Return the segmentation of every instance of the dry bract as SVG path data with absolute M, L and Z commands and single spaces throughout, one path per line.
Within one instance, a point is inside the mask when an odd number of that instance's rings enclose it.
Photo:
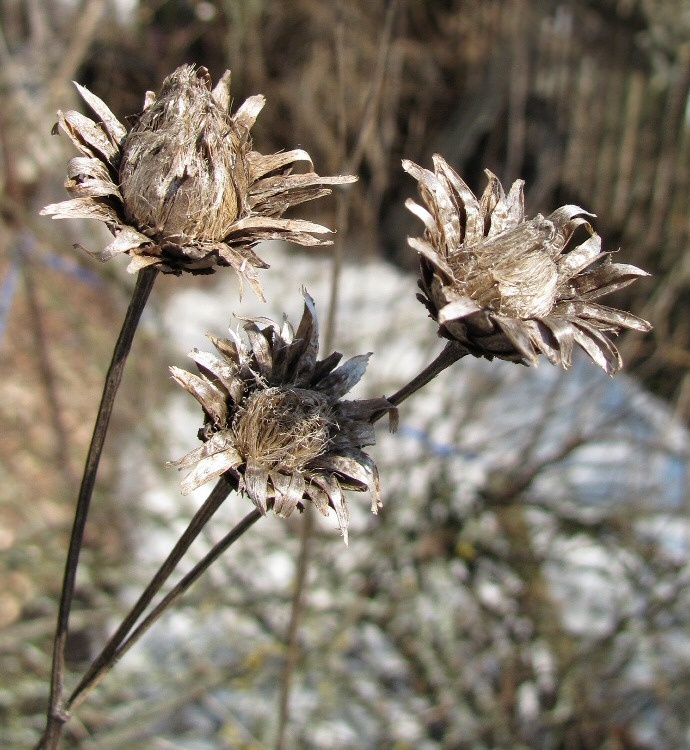
M 226 72 L 212 91 L 207 69 L 184 65 L 165 79 L 159 96 L 147 93 L 144 109 L 129 132 L 98 97 L 76 83 L 79 92 L 99 120 L 95 122 L 74 111 L 58 112 L 58 126 L 67 134 L 82 156 L 70 159 L 66 187 L 72 199 L 45 207 L 42 212 L 57 218 L 90 218 L 105 222 L 115 239 L 97 256 L 104 261 L 123 253 L 130 255 L 129 272 L 151 265 L 166 273 L 212 273 L 215 266 L 231 266 L 262 297 L 257 270 L 268 266 L 251 249 L 261 239 L 282 239 L 302 245 L 331 244 L 320 236 L 331 232 L 324 226 L 303 220 L 281 218 L 289 207 L 330 193 L 330 185 L 354 182 L 355 176 L 322 177 L 313 172 L 310 156 L 301 149 L 265 156 L 252 149 L 250 130 L 265 102 L 262 96 L 250 96 L 234 115 L 230 113 L 230 71 Z M 309 172 L 293 174 L 292 170 L 300 161 L 308 164 Z
M 574 344 L 578 344 L 603 370 L 613 375 L 622 365 L 620 354 L 608 336 L 624 328 L 648 331 L 651 324 L 631 314 L 596 303 L 595 299 L 624 287 L 647 273 L 633 266 L 611 262 L 609 254 L 601 253 L 601 240 L 585 217 L 594 216 L 575 205 L 562 206 L 547 217 L 539 215 L 529 221 L 524 217 L 523 180 L 516 181 L 506 196 L 497 177 L 487 170 L 489 183 L 479 201 L 455 171 L 439 155 L 434 155 L 434 173 L 405 160 L 402 167 L 417 180 L 424 207 L 409 199 L 405 205 L 425 223 L 424 237 L 407 240 L 420 256 L 422 301 L 439 325 L 439 334 L 462 343 L 473 355 L 534 363 L 541 352 L 554 364 L 569 367 Z M 584 227 L 590 236 L 578 246 L 567 247 L 577 227 Z
M 185 494 L 225 472 L 236 481 L 239 490 L 250 497 L 262 514 L 271 508 L 277 516 L 286 517 L 310 499 L 324 516 L 333 508 L 346 542 L 349 514 L 342 490 L 369 491 L 373 494 L 372 509 L 375 513 L 380 504 L 376 466 L 362 448 L 376 442 L 371 416 L 384 411 L 394 412 L 394 408 L 385 398 L 345 401 L 341 399 L 364 375 L 369 355 L 357 355 L 338 367 L 342 354 L 334 353 L 318 362 L 318 326 L 313 300 L 305 293 L 304 312 L 296 333 L 286 319 L 281 326 L 264 319 L 248 319 L 244 326 L 247 342 L 235 335 L 232 339 L 211 339 L 221 357 L 194 349 L 190 354 L 199 371 L 199 376 L 172 366 L 173 378 L 200 402 L 206 417 L 198 436 L 205 442 L 172 465 L 193 470 L 181 482 Z

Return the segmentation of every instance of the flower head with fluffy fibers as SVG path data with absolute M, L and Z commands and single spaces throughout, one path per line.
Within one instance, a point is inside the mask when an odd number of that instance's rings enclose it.
M 198 435 L 204 444 L 173 463 L 180 468 L 193 468 L 181 483 L 184 495 L 211 479 L 226 473 L 263 514 L 271 508 L 277 516 L 286 517 L 310 500 L 324 516 L 333 508 L 346 542 L 349 516 L 343 490 L 371 491 L 373 512 L 381 505 L 376 465 L 361 448 L 376 443 L 372 416 L 386 411 L 395 414 L 394 406 L 383 398 L 344 401 L 343 396 L 363 377 L 370 354 L 355 356 L 338 367 L 342 355 L 336 352 L 318 361 L 318 324 L 313 300 L 305 293 L 304 311 L 296 333 L 285 318 L 281 326 L 262 317 L 245 321 L 246 342 L 235 334 L 232 339 L 211 339 L 221 357 L 194 349 L 189 355 L 197 364 L 198 375 L 172 366 L 172 377 L 199 401 L 206 417 Z
M 354 176 L 321 177 L 312 171 L 293 175 L 293 166 L 304 161 L 313 170 L 309 154 L 300 149 L 265 156 L 252 149 L 250 130 L 265 102 L 264 96 L 252 96 L 232 115 L 230 111 L 230 71 L 226 72 L 212 90 L 208 70 L 185 64 L 165 79 L 159 95 L 147 92 L 144 109 L 128 132 L 102 100 L 77 83 L 77 89 L 97 118 L 96 122 L 74 111 L 58 112 L 58 126 L 66 133 L 81 155 L 70 159 L 66 187 L 71 199 L 44 207 L 42 213 L 58 218 L 89 218 L 103 221 L 115 238 L 98 256 L 103 261 L 124 253 L 130 255 L 129 272 L 151 265 L 166 273 L 212 273 L 215 266 L 230 266 L 262 297 L 257 269 L 268 267 L 251 249 L 261 239 L 282 239 L 304 245 L 331 244 L 320 237 L 331 230 L 306 220 L 282 218 L 289 207 L 330 193 L 329 185 L 353 182 Z
M 458 341 L 474 355 L 534 363 L 542 352 L 551 363 L 569 367 L 574 344 L 578 344 L 603 370 L 613 375 L 623 365 L 619 353 L 608 334 L 617 334 L 622 327 L 647 332 L 651 324 L 633 315 L 595 302 L 600 297 L 624 287 L 647 273 L 631 265 L 612 263 L 608 253 L 601 253 L 601 241 L 586 217 L 594 216 L 575 205 L 562 206 L 547 217 L 524 218 L 523 180 L 516 181 L 506 195 L 497 177 L 487 170 L 489 183 L 479 201 L 460 177 L 439 155 L 434 155 L 434 173 L 406 160 L 402 167 L 416 179 L 424 207 L 409 199 L 405 205 L 426 225 L 423 237 L 407 239 L 420 256 L 422 301 L 438 324 L 441 336 Z M 566 248 L 577 228 L 584 227 L 590 235 L 583 243 Z

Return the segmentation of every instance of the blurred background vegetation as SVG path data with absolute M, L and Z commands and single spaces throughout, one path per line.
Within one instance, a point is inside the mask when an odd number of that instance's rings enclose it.
M 563 203 L 576 203 L 597 214 L 596 225 L 606 248 L 655 275 L 619 293 L 616 303 L 653 322 L 654 334 L 621 340 L 628 373 L 664 401 L 680 425 L 690 416 L 690 116 L 690 0 L 120 0 L 0 0 L 0 441 L 2 480 L 0 487 L 0 721 L 7 726 L 6 746 L 28 746 L 36 737 L 45 703 L 50 644 L 75 491 L 98 403 L 102 379 L 132 284 L 121 267 L 100 266 L 70 245 L 102 246 L 103 232 L 94 226 L 53 223 L 36 215 L 43 205 L 60 199 L 70 144 L 49 135 L 56 109 L 79 108 L 70 80 L 77 80 L 105 100 L 122 121 L 140 111 L 144 94 L 184 61 L 206 66 L 215 80 L 230 67 L 234 102 L 262 92 L 268 102 L 252 133 L 262 153 L 301 146 L 309 151 L 319 174 L 355 171 L 361 182 L 348 195 L 348 211 L 336 217 L 333 199 L 311 209 L 309 218 L 339 227 L 350 260 L 363 264 L 382 258 L 411 273 L 416 263 L 404 237 L 419 230 L 402 205 L 415 188 L 399 167 L 402 156 L 429 167 L 432 153 L 439 151 L 478 193 L 488 167 L 505 183 L 524 177 L 528 213 L 547 213 Z M 179 280 L 160 279 L 148 326 L 139 333 L 114 420 L 89 527 L 69 655 L 77 672 L 112 626 L 112 604 L 121 596 L 143 508 L 121 494 L 120 448 L 134 425 L 138 443 L 156 452 L 164 425 L 139 418 L 165 403 L 165 367 L 175 356 L 158 337 L 157 318 Z M 579 696 L 579 710 L 560 723 L 553 711 L 535 733 L 507 718 L 528 667 L 517 651 L 498 664 L 495 705 L 475 695 L 469 703 L 481 722 L 472 743 L 453 732 L 452 703 L 404 632 L 392 639 L 415 670 L 415 692 L 438 699 L 426 713 L 428 748 L 515 747 L 520 733 L 527 748 L 635 748 L 624 718 L 611 724 L 588 693 L 587 670 L 577 672 L 577 642 L 559 639 L 557 681 Z M 544 592 L 539 553 L 530 546 L 524 517 L 506 512 L 506 497 L 522 502 L 531 482 L 518 473 L 484 495 L 483 503 L 502 507 L 495 517 L 508 547 L 535 553 L 512 556 L 511 571 L 531 586 L 525 604 L 539 634 L 549 630 L 554 605 Z M 457 530 L 428 516 L 415 561 L 440 563 L 448 551 L 473 570 L 477 544 L 457 548 Z M 126 706 L 136 693 L 119 683 L 67 738 L 76 746 L 113 721 L 113 706 Z M 204 747 L 200 744 L 144 745 L 132 734 L 93 747 Z M 369 570 L 359 593 L 370 598 L 392 572 Z M 254 738 L 218 739 L 208 747 L 264 747 Z M 690 743 L 685 725 L 653 747 L 678 747 L 677 738 Z M 362 745 L 303 739 L 295 747 L 357 747 Z M 407 593 L 403 591 L 377 623 L 394 621 Z M 440 471 L 436 487 L 442 503 L 451 480 Z M 649 561 L 648 586 L 665 577 Z M 670 706 L 686 697 L 667 685 Z M 184 279 L 189 287 L 202 290 L 208 279 Z M 369 747 L 408 747 L 382 739 Z M 558 688 L 551 687 L 550 708 L 558 705 Z M 334 567 L 341 549 L 331 549 L 327 557 Z M 280 635 L 283 622 L 265 628 Z M 586 529 L 596 536 L 601 519 Z

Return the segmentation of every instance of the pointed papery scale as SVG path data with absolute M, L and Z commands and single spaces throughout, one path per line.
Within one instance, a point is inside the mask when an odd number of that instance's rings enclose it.
M 315 389 L 324 394 L 330 403 L 334 403 L 341 398 L 355 386 L 361 379 L 365 373 L 371 353 L 364 355 L 358 355 L 346 361 L 346 362 L 324 378 L 321 382 L 315 385 Z
M 56 219 L 70 218 L 81 219 L 93 219 L 101 221 L 107 224 L 112 224 L 116 226 L 120 226 L 119 218 L 115 210 L 108 203 L 95 201 L 91 198 L 76 198 L 55 204 L 51 204 L 43 208 L 40 212 L 41 215 L 51 215 Z
M 173 365 L 170 370 L 174 380 L 195 397 L 214 424 L 223 424 L 227 422 L 228 411 L 225 396 L 222 392 L 206 379 L 183 370 Z
M 239 477 L 238 473 L 234 471 L 240 464 L 237 453 L 232 449 L 216 452 L 201 459 L 195 463 L 192 471 L 182 480 L 181 487 L 182 494 L 186 495 L 211 480 L 230 472 L 234 473 Z
M 311 384 L 315 369 L 319 345 L 319 331 L 314 299 L 303 289 L 304 305 L 304 311 L 288 353 L 288 359 L 286 371 L 286 378 L 300 387 L 307 387 Z
M 269 477 L 269 470 L 265 467 L 248 461 L 243 474 L 243 486 L 246 493 L 252 500 L 259 511 L 264 515 L 267 513 L 268 489 L 267 485 Z
M 100 255 L 101 260 L 106 261 L 115 256 L 122 253 L 126 253 L 146 245 L 152 245 L 151 240 L 131 227 L 124 227 L 116 232 L 115 238 L 103 251 Z
M 229 112 L 231 104 L 231 70 L 226 70 L 218 81 L 211 93 L 213 100 L 221 109 Z
M 81 96 L 98 117 L 115 146 L 119 146 L 127 133 L 126 129 L 122 123 L 118 120 L 106 104 L 97 96 L 75 81 L 73 83 Z
M 101 159 L 110 166 L 116 167 L 119 161 L 120 155 L 119 147 L 112 142 L 101 128 L 91 120 L 80 113 L 73 111 L 62 112 L 59 109 L 57 113 L 59 126 L 68 136 L 74 145 L 84 156 Z
M 304 477 L 298 473 L 294 473 L 289 475 L 285 475 L 278 472 L 271 472 L 270 477 L 275 492 L 273 509 L 276 515 L 285 518 L 289 517 L 302 502 L 304 496 L 306 485 Z
M 189 357 L 196 363 L 202 373 L 209 379 L 217 379 L 231 398 L 235 399 L 235 393 L 241 397 L 244 387 L 244 383 L 238 375 L 237 367 L 233 363 L 221 359 L 210 353 L 200 351 L 195 348 L 189 353 Z
M 591 300 L 619 290 L 628 286 L 639 278 L 649 276 L 648 272 L 631 265 L 606 262 L 596 268 L 582 273 L 575 277 L 564 282 L 559 290 L 563 297 L 578 297 L 584 300 Z
M 333 475 L 325 474 L 312 475 L 312 482 L 319 487 L 328 498 L 329 504 L 335 511 L 338 524 L 341 530 L 345 544 L 348 545 L 348 536 L 349 512 L 340 485 Z

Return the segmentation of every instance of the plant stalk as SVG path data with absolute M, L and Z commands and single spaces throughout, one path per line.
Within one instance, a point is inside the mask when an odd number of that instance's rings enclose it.
M 117 651 L 142 614 L 174 570 L 186 552 L 202 530 L 227 497 L 233 487 L 222 475 L 206 500 L 198 510 L 166 559 L 151 580 L 135 604 L 85 673 L 67 702 L 67 709 L 71 710 L 81 704 L 88 694 L 101 680 L 114 664 Z
M 106 668 L 100 673 L 99 678 L 103 677 L 150 628 L 201 576 L 210 566 L 214 562 L 256 522 L 263 516 L 257 508 L 249 513 L 198 562 L 141 622 L 114 654 Z M 75 692 L 66 706 L 70 709 L 75 709 L 83 701 L 87 694 L 97 683 L 92 681 L 89 685 L 84 685 L 79 693 Z
M 85 527 L 96 477 L 116 394 L 120 385 L 124 368 L 141 315 L 148 299 L 158 272 L 155 268 L 146 268 L 139 272 L 136 283 L 114 351 L 105 380 L 104 388 L 85 465 L 77 502 L 66 562 L 53 647 L 50 697 L 45 731 L 38 747 L 47 750 L 54 750 L 58 747 L 63 727 L 67 717 L 62 701 L 65 661 L 64 655 L 69 625 L 69 618 L 75 590 L 76 575 Z
M 408 383 L 387 399 L 393 405 L 397 406 L 432 380 L 444 370 L 469 353 L 467 349 L 456 341 L 449 341 L 439 355 L 423 370 Z M 380 412 L 374 416 L 372 421 L 377 421 L 387 412 Z
M 285 658 L 282 671 L 278 712 L 278 729 L 275 750 L 284 750 L 286 741 L 286 732 L 289 721 L 289 702 L 294 671 L 299 659 L 300 651 L 298 641 L 299 628 L 306 603 L 305 591 L 310 559 L 312 534 L 314 521 L 313 517 L 314 511 L 313 505 L 309 504 L 305 509 L 303 523 L 300 530 L 300 546 L 288 628 L 285 647 Z

